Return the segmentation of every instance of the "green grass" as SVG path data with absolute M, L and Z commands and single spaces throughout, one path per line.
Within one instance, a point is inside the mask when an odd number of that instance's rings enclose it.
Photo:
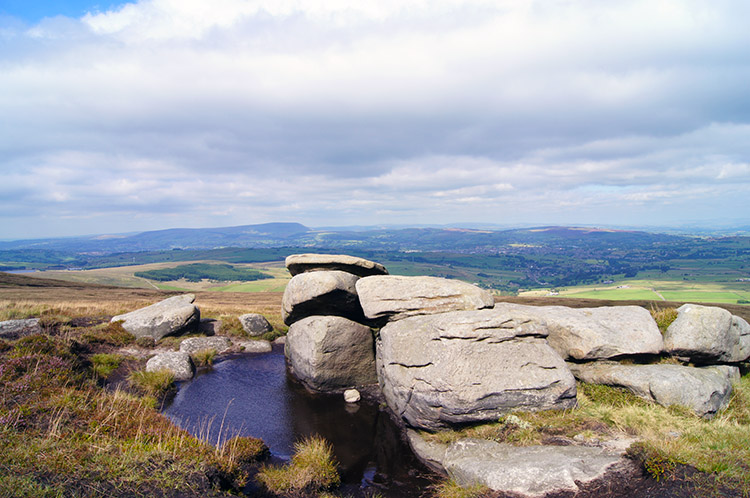
M 123 355 L 107 353 L 100 353 L 92 355 L 91 360 L 94 372 L 97 376 L 104 379 L 108 378 L 111 373 L 118 368 L 124 359 Z
M 231 284 L 224 286 L 210 288 L 211 291 L 224 292 L 283 292 L 289 279 L 279 279 L 276 278 L 272 279 L 253 282 Z
M 139 370 L 131 373 L 129 377 L 129 382 L 147 395 L 157 397 L 161 397 L 174 388 L 174 374 L 166 370 L 159 370 L 153 371 Z

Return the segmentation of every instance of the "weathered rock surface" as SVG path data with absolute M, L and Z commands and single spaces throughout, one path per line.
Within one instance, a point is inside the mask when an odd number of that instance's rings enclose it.
M 158 354 L 147 361 L 146 366 L 146 371 L 150 372 L 162 370 L 166 370 L 172 373 L 177 381 L 191 380 L 195 373 L 195 366 L 189 354 L 185 352 L 167 352 Z
M 379 380 L 388 406 L 411 426 L 433 430 L 450 425 L 491 420 L 514 410 L 572 409 L 576 402 L 575 380 L 562 359 L 545 341 L 546 328 L 523 310 L 501 310 L 460 311 L 426 316 L 412 317 L 390 323 L 381 329 L 377 352 Z
M 169 298 L 152 305 L 127 313 L 113 317 L 112 322 L 121 321 L 124 329 L 137 337 L 146 336 L 152 337 L 157 341 L 168 335 L 177 335 L 188 332 L 197 327 L 200 321 L 200 310 L 193 304 L 195 297 L 192 293 Z
M 722 360 L 728 362 L 740 362 L 750 360 L 750 324 L 742 318 L 732 315 L 732 324 L 730 330 L 730 336 L 734 345 L 729 354 L 722 356 Z
M 657 354 L 663 349 L 663 339 L 658 327 L 648 311 L 638 306 L 625 306 L 575 309 L 561 306 L 530 306 L 507 303 L 498 303 L 495 308 L 523 309 L 539 319 L 545 321 L 549 333 L 548 342 L 561 356 L 578 360 L 606 359 L 624 355 Z
M 291 371 L 300 381 L 313 390 L 326 391 L 374 383 L 376 378 L 373 337 L 371 328 L 342 317 L 334 316 L 311 316 L 293 323 L 289 329 L 285 346 L 285 351 Z
M 389 274 L 384 265 L 361 258 L 345 255 L 317 254 L 298 254 L 287 256 L 285 263 L 287 268 L 292 276 L 305 272 L 318 271 L 339 270 L 354 274 L 361 277 L 373 275 L 385 275 Z
M 273 328 L 266 318 L 262 314 L 254 313 L 249 313 L 238 316 L 238 318 L 245 332 L 254 337 L 262 335 L 273 330 Z
M 234 344 L 238 347 L 242 349 L 242 352 L 249 353 L 265 353 L 273 351 L 272 345 L 269 341 L 263 340 L 247 340 L 243 341 L 238 341 Z
M 622 387 L 645 399 L 651 400 L 665 406 L 676 405 L 687 407 L 702 417 L 710 418 L 727 405 L 731 395 L 733 381 L 739 380 L 739 368 L 731 366 L 713 366 L 700 368 L 668 364 L 640 365 L 623 365 L 612 362 L 596 362 L 585 364 L 569 364 L 571 370 L 578 379 L 584 382 Z
M 493 307 L 494 299 L 488 291 L 462 281 L 424 276 L 413 277 L 388 275 L 365 277 L 356 282 L 356 289 L 365 315 L 371 319 L 388 318 L 393 321 L 411 316 L 432 314 L 463 310 L 474 310 Z
M 678 316 L 668 328 L 664 335 L 664 350 L 675 356 L 685 356 L 697 361 L 722 361 L 731 355 L 735 347 L 738 346 L 739 336 L 732 333 L 732 314 L 728 311 L 721 308 L 692 304 L 685 304 L 678 308 Z
M 574 446 L 532 446 L 518 447 L 481 439 L 461 439 L 449 445 L 427 442 L 415 433 L 409 432 L 409 441 L 416 454 L 432 468 L 442 470 L 458 484 L 467 487 L 478 484 L 486 486 L 495 491 L 507 493 L 516 493 L 526 497 L 537 497 L 556 492 L 577 492 L 580 485 L 603 477 L 609 473 L 629 469 L 632 464 L 623 457 L 623 451 L 602 447 Z
M 340 316 L 357 321 L 366 321 L 360 305 L 355 286 L 359 277 L 350 273 L 335 270 L 333 271 L 321 271 L 301 273 L 293 277 L 287 285 L 282 300 L 282 317 L 285 323 L 289 325 L 303 318 L 314 315 L 331 315 Z
M 23 319 L 9 320 L 0 322 L 0 337 L 8 339 L 16 339 L 30 335 L 44 333 L 39 323 L 39 318 L 32 318 L 30 319 Z
M 213 336 L 211 337 L 195 337 L 184 339 L 180 344 L 179 350 L 192 355 L 200 351 L 214 349 L 218 355 L 230 349 L 233 346 L 231 340 L 226 337 L 220 336 Z

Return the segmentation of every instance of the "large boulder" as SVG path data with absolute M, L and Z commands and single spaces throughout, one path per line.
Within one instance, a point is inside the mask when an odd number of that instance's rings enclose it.
M 30 319 L 21 319 L 9 320 L 0 322 L 0 338 L 9 339 L 16 339 L 30 335 L 44 333 L 39 323 L 39 318 L 32 318 Z
M 287 257 L 285 263 L 288 270 L 292 276 L 305 272 L 316 271 L 320 271 L 339 270 L 354 274 L 361 277 L 375 275 L 385 275 L 389 274 L 384 265 L 361 258 L 345 255 L 317 254 L 296 254 Z
M 483 485 L 494 491 L 509 493 L 518 493 L 526 497 L 541 497 L 550 493 L 577 492 L 582 484 L 604 477 L 611 472 L 617 472 L 631 465 L 624 457 L 621 451 L 614 451 L 607 448 L 579 446 L 527 446 L 521 447 L 480 439 L 461 439 L 448 447 L 442 463 L 448 474 L 455 482 L 462 486 Z
M 292 374 L 310 389 L 320 391 L 331 391 L 356 386 L 375 383 L 377 379 L 375 367 L 375 357 L 372 330 L 366 326 L 342 317 L 334 316 L 310 316 L 292 324 L 289 329 L 285 346 L 285 351 Z
M 377 350 L 378 376 L 387 403 L 409 426 L 433 430 L 452 425 L 493 420 L 504 414 L 516 410 L 566 409 L 576 406 L 576 382 L 562 359 L 545 341 L 546 329 L 529 315 L 519 311 L 510 313 L 505 310 L 477 310 L 412 317 L 390 323 L 381 329 Z
M 260 336 L 273 330 L 272 326 L 262 314 L 254 313 L 248 313 L 239 316 L 238 318 L 245 332 L 254 337 Z
M 289 325 L 303 318 L 314 315 L 333 315 L 340 316 L 361 322 L 366 321 L 359 303 L 355 286 L 359 277 L 350 273 L 335 270 L 333 271 L 321 271 L 301 273 L 293 277 L 287 285 L 282 300 L 282 317 L 285 323 Z
M 497 303 L 496 308 L 512 310 L 524 310 L 528 313 L 545 322 L 549 333 L 548 342 L 562 357 L 578 360 L 587 360 L 604 359 L 627 355 L 656 354 L 661 352 L 663 345 L 663 339 L 658 327 L 648 311 L 638 306 L 624 306 L 574 309 L 562 306 L 529 306 L 506 303 Z
M 147 361 L 146 367 L 146 371 L 151 372 L 165 370 L 173 374 L 175 380 L 180 381 L 188 380 L 192 379 L 195 373 L 195 366 L 189 354 L 185 352 L 165 352 L 154 356 Z
M 410 277 L 406 276 L 389 276 L 366 276 L 356 283 L 356 289 L 365 315 L 371 319 L 387 318 L 391 320 L 397 320 L 411 316 L 432 314 L 463 310 L 474 310 L 493 307 L 494 299 L 488 291 L 462 281 L 425 276 Z
M 569 364 L 571 370 L 578 379 L 587 383 L 608 385 L 626 388 L 638 396 L 666 406 L 677 405 L 687 407 L 703 418 L 711 418 L 728 404 L 732 391 L 732 382 L 739 380 L 739 368 L 731 366 L 713 366 L 700 368 L 670 364 L 636 365 L 624 365 L 612 362 L 596 362 L 585 364 Z
M 686 304 L 677 308 L 678 316 L 667 329 L 664 335 L 664 350 L 672 355 L 688 357 L 695 361 L 706 362 L 727 361 L 724 359 L 731 356 L 733 351 L 739 344 L 739 329 L 732 329 L 733 317 L 729 311 L 716 307 L 691 304 Z
M 168 335 L 178 335 L 189 332 L 198 326 L 200 322 L 200 310 L 193 304 L 195 297 L 192 293 L 187 295 L 174 296 L 149 306 L 127 313 L 113 317 L 112 322 L 122 321 L 122 327 L 136 337 L 148 336 L 157 341 Z
M 722 356 L 722 360 L 728 362 L 740 362 L 750 360 L 750 324 L 742 318 L 737 316 L 733 316 L 730 331 L 730 336 L 734 345 L 729 353 Z

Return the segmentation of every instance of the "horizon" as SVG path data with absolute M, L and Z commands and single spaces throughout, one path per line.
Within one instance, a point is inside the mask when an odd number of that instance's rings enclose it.
M 238 226 L 290 218 L 308 226 L 457 225 L 468 221 L 506 226 L 620 226 L 710 230 L 750 226 L 750 98 L 746 90 L 750 37 L 744 21 L 750 16 L 750 4 L 741 0 L 628 0 L 611 4 L 593 1 L 439 0 L 435 2 L 298 2 L 291 0 L 228 0 L 211 6 L 200 0 L 148 0 L 105 2 L 70 0 L 30 2 L 6 0 L 0 7 L 0 114 L 5 118 L 0 136 L 0 237 L 15 240 L 188 228 Z

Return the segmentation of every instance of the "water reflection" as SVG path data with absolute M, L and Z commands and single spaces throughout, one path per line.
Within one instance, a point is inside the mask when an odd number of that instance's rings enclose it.
M 275 457 L 288 458 L 293 451 L 294 442 L 305 436 L 319 434 L 332 443 L 346 493 L 357 493 L 360 488 L 376 488 L 385 497 L 418 497 L 429 482 L 429 475 L 401 440 L 398 429 L 388 416 L 371 403 L 346 404 L 341 395 L 312 395 L 286 374 L 283 350 L 279 348 L 268 354 L 239 356 L 217 363 L 212 370 L 181 386 L 173 401 L 163 412 L 178 425 L 215 444 L 237 434 L 258 437 L 264 440 Z

